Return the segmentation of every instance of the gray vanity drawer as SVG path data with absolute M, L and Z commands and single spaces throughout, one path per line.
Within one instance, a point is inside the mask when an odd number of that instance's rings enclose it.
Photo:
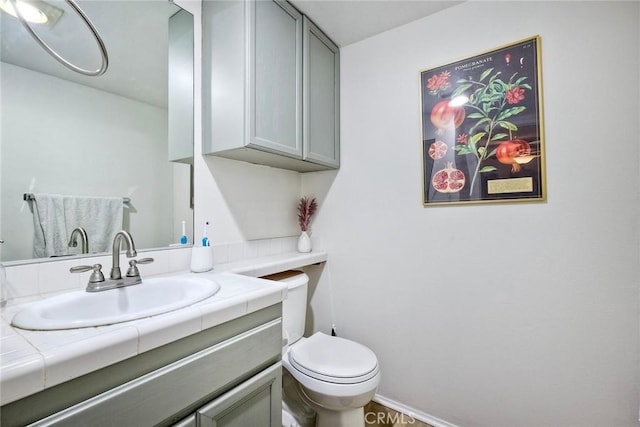
M 171 421 L 174 416 L 181 416 L 185 409 L 213 398 L 269 365 L 280 356 L 282 327 L 280 319 L 276 319 L 156 370 L 39 421 L 34 426 L 112 426 L 136 426 L 151 425 Z

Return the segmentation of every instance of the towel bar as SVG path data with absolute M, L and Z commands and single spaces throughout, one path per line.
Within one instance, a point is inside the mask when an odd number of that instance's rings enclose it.
M 33 193 L 24 193 L 23 196 L 23 200 L 26 201 L 34 201 L 35 199 L 35 197 Z M 129 197 L 123 197 L 123 203 L 125 204 L 129 204 L 131 200 Z

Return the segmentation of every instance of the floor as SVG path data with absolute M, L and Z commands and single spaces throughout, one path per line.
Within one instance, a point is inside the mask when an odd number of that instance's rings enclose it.
M 369 427 L 403 427 L 407 426 L 416 427 L 432 427 L 430 425 L 417 420 L 408 415 L 397 412 L 391 409 L 372 401 L 364 407 L 365 415 L 365 425 Z

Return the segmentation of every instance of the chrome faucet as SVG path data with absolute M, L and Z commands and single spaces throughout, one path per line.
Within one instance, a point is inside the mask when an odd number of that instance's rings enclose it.
M 81 254 L 85 254 L 89 252 L 88 242 L 88 238 L 86 230 L 82 227 L 74 228 L 71 234 L 68 245 L 70 247 L 78 247 L 78 242 L 77 240 L 79 235 L 81 242 Z
M 139 264 L 147 264 L 153 262 L 153 258 L 146 258 L 129 261 L 129 269 L 123 279 L 119 263 L 121 245 L 124 240 L 127 249 L 126 256 L 131 258 L 137 255 L 133 239 L 129 232 L 122 230 L 115 235 L 112 248 L 112 266 L 109 279 L 106 280 L 101 270 L 102 266 L 101 264 L 75 266 L 70 269 L 70 273 L 78 273 L 92 270 L 86 290 L 88 292 L 95 292 L 118 288 L 143 283 L 137 266 Z
M 122 276 L 119 264 L 119 260 L 121 244 L 123 240 L 125 241 L 127 250 L 126 255 L 129 258 L 135 257 L 137 254 L 133 240 L 133 239 L 130 233 L 124 230 L 117 232 L 114 238 L 112 248 L 112 267 L 110 273 L 110 279 L 114 280 L 118 280 L 122 279 Z

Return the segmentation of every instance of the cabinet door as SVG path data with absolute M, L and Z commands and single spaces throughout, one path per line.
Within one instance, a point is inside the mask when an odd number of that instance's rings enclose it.
M 249 146 L 256 147 L 302 159 L 302 103 L 302 15 L 287 2 L 269 1 L 248 1 L 249 53 L 250 57 L 247 102 L 249 122 Z
M 278 362 L 208 404 L 197 411 L 198 425 L 202 427 L 244 427 L 248 426 L 257 427 L 280 427 L 282 422 L 282 365 Z
M 339 168 L 339 153 L 340 149 L 339 134 L 339 49 L 318 27 L 305 16 L 303 26 L 304 43 L 303 72 L 304 84 L 303 97 L 304 101 L 303 140 L 303 151 L 305 160 L 331 167 Z
M 193 163 L 194 130 L 194 98 L 193 81 L 194 33 L 193 16 L 184 9 L 169 18 L 169 28 L 168 75 L 169 79 L 168 88 L 168 141 L 169 161 L 188 163 Z

